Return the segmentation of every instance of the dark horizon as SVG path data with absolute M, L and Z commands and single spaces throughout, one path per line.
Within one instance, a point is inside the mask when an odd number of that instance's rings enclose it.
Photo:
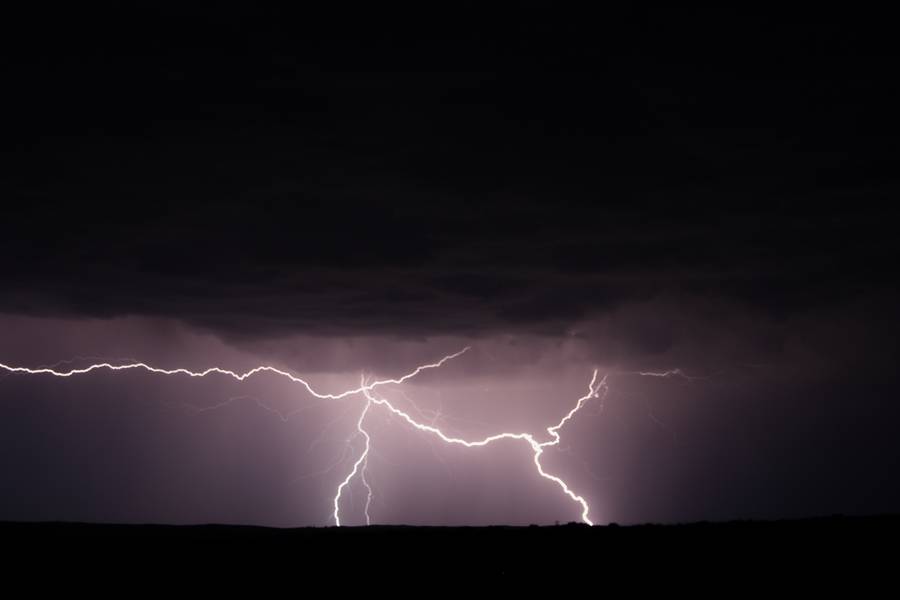
M 899 391 L 896 195 L 900 189 L 895 34 L 879 15 L 611 10 L 599 15 L 553 14 L 521 7 L 516 14 L 338 14 L 221 8 L 215 13 L 147 7 L 67 8 L 51 14 L 14 10 L 4 27 L 6 109 L 0 249 L 5 257 L 0 294 L 0 365 L 69 370 L 100 362 L 141 362 L 163 369 L 249 369 L 268 364 L 308 380 L 316 390 L 336 394 L 374 379 L 398 377 L 470 345 L 468 353 L 402 384 L 379 388 L 386 399 L 421 422 L 470 441 L 502 432 L 529 433 L 539 444 L 586 392 L 595 368 L 605 387 L 568 420 L 540 460 L 584 499 L 594 523 L 664 523 L 900 513 Z M 0 521 L 49 520 L 318 526 L 333 523 L 332 498 L 365 446 L 357 425 L 365 397 L 323 401 L 272 372 L 248 379 L 167 377 L 145 372 L 101 372 L 65 379 L 0 371 L 0 482 Z M 347 525 L 365 523 L 366 485 L 372 485 L 372 521 L 416 525 L 549 524 L 579 520 L 582 506 L 535 470 L 530 442 L 512 439 L 481 448 L 451 447 L 376 403 L 365 417 L 373 454 L 340 499 Z
M 205 591 L 247 582 L 257 590 L 267 584 L 284 586 L 284 579 L 260 577 L 266 574 L 297 574 L 305 582 L 333 575 L 341 589 L 374 589 L 421 583 L 469 587 L 495 581 L 510 585 L 549 586 L 558 592 L 575 584 L 618 586 L 671 593 L 678 586 L 689 587 L 694 593 L 738 585 L 743 589 L 769 589 L 774 582 L 782 589 L 881 592 L 893 585 L 893 556 L 888 550 L 900 527 L 897 516 L 815 519 L 799 521 L 712 523 L 623 527 L 590 527 L 583 525 L 536 527 L 411 527 L 407 526 L 276 529 L 241 526 L 174 526 L 0 523 L 0 534 L 17 551 L 12 558 L 18 576 L 51 559 L 58 573 L 74 575 L 73 581 L 104 585 L 141 580 L 199 586 Z M 452 573 L 434 573 L 434 565 L 452 565 Z

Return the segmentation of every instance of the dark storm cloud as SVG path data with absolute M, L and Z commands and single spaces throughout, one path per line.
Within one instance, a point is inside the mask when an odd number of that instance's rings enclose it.
M 290 333 L 483 333 L 509 330 L 564 331 L 567 325 L 625 304 L 675 292 L 726 298 L 765 312 L 790 313 L 893 288 L 894 227 L 879 204 L 896 193 L 894 92 L 881 71 L 884 43 L 851 23 L 788 21 L 778 25 L 711 15 L 691 32 L 670 30 L 666 15 L 637 19 L 611 14 L 598 29 L 524 19 L 496 33 L 488 22 L 460 29 L 451 24 L 386 39 L 368 29 L 314 32 L 316 20 L 230 14 L 173 16 L 151 9 L 140 21 L 123 18 L 115 28 L 81 19 L 78 26 L 23 18 L 23 30 L 10 43 L 15 109 L 6 142 L 5 204 L 0 240 L 5 262 L 0 309 L 28 314 L 102 316 L 133 314 L 174 317 L 240 338 Z
M 40 206 L 31 226 L 22 223 L 23 209 L 5 223 L 4 253 L 17 259 L 6 266 L 2 298 L 5 310 L 91 316 L 143 314 L 174 317 L 223 329 L 223 333 L 263 335 L 294 330 L 330 333 L 478 333 L 514 327 L 557 327 L 630 302 L 673 291 L 730 298 L 764 311 L 789 312 L 849 299 L 893 285 L 889 266 L 894 257 L 890 226 L 878 213 L 845 217 L 790 216 L 772 224 L 770 213 L 711 216 L 706 209 L 687 225 L 677 216 L 660 223 L 635 223 L 634 213 L 572 209 L 557 226 L 569 228 L 559 233 L 552 231 L 559 207 L 548 207 L 532 217 L 530 236 L 467 229 L 455 207 L 442 214 L 400 224 L 378 214 L 354 214 L 358 207 L 347 204 L 316 214 L 286 206 L 287 214 L 252 217 L 240 213 L 223 218 L 212 213 L 227 207 L 215 202 L 198 214 L 183 210 L 165 214 L 155 223 L 144 217 L 137 223 L 111 223 L 100 214 L 96 222 L 81 215 L 53 215 Z

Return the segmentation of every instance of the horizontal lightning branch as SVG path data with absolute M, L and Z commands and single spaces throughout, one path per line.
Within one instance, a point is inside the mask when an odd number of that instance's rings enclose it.
M 688 375 L 680 368 L 671 369 L 657 372 L 653 371 L 642 371 L 626 372 L 626 374 L 631 374 L 646 377 L 667 378 L 678 377 L 690 382 L 703 379 L 707 379 L 707 377 L 695 376 Z
M 242 381 L 256 374 L 267 372 L 277 374 L 303 386 L 310 394 L 319 399 L 337 400 L 358 394 L 366 390 L 389 384 L 401 384 L 424 371 L 441 367 L 445 363 L 467 352 L 471 348 L 467 346 L 456 353 L 446 356 L 437 362 L 423 365 L 398 378 L 381 380 L 336 394 L 319 393 L 307 381 L 288 372 L 271 366 L 259 366 L 241 373 L 218 367 L 211 367 L 202 371 L 195 371 L 183 368 L 165 369 L 155 367 L 139 362 L 117 365 L 104 362 L 79 369 L 71 369 L 67 371 L 59 371 L 52 368 L 39 368 L 13 367 L 0 362 L 0 370 L 12 373 L 20 373 L 34 375 L 49 375 L 57 377 L 70 377 L 89 373 L 98 370 L 124 371 L 129 370 L 140 370 L 163 375 L 183 375 L 191 377 L 204 377 L 214 374 L 224 375 Z

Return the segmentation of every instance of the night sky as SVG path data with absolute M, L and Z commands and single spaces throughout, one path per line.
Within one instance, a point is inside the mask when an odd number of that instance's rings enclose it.
M 631 523 L 900 512 L 898 240 L 895 204 L 900 187 L 900 127 L 896 35 L 882 15 L 605 11 L 588 15 L 521 8 L 507 14 L 327 14 L 323 12 L 167 11 L 152 7 L 10 14 L 2 26 L 3 66 L 0 364 L 69 368 L 104 362 L 244 370 L 266 363 L 303 376 L 330 393 L 358 386 L 362 375 L 393 378 L 470 345 L 466 355 L 383 393 L 427 422 L 467 439 L 510 430 L 541 434 L 585 393 L 593 368 L 608 376 L 608 394 L 587 404 L 544 457 L 544 465 L 588 500 L 595 523 Z M 365 398 L 319 401 L 282 379 L 265 375 L 242 382 L 105 371 L 67 380 L 0 372 L 0 519 L 328 526 L 333 494 L 363 447 L 355 429 Z M 511 442 L 478 449 L 451 447 L 374 407 L 370 422 L 374 522 L 416 524 L 518 524 L 578 521 L 580 508 L 535 472 L 528 446 Z M 347 523 L 361 523 L 365 491 L 357 480 L 343 500 Z M 675 368 L 687 376 L 641 377 Z

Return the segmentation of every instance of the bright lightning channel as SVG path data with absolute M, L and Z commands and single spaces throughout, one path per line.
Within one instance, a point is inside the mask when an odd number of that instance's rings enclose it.
M 529 432 L 503 432 L 472 441 L 450 436 L 432 424 L 422 423 L 392 404 L 388 399 L 374 394 L 376 388 L 391 384 L 401 384 L 427 370 L 437 368 L 470 350 L 468 346 L 457 352 L 446 356 L 435 362 L 418 366 L 412 371 L 398 378 L 375 380 L 368 383 L 363 379 L 359 387 L 334 394 L 317 392 L 307 381 L 288 372 L 272 366 L 260 366 L 241 373 L 218 367 L 212 367 L 199 372 L 184 368 L 166 369 L 154 367 L 142 362 L 135 362 L 119 365 L 106 362 L 93 364 L 87 367 L 62 371 L 49 367 L 33 368 L 15 367 L 0 363 L 0 370 L 12 373 L 66 377 L 85 374 L 99 370 L 121 371 L 128 370 L 142 370 L 156 374 L 169 375 L 183 375 L 191 377 L 205 377 L 212 374 L 224 375 L 242 381 L 256 374 L 268 372 L 285 377 L 303 387 L 313 396 L 319 399 L 336 400 L 362 394 L 366 401 L 357 421 L 357 434 L 362 436 L 365 442 L 363 451 L 354 463 L 351 470 L 337 488 L 333 501 L 333 517 L 337 526 L 341 526 L 340 503 L 342 493 L 358 474 L 367 491 L 365 510 L 366 523 L 371 524 L 370 507 L 374 493 L 366 477 L 368 456 L 371 446 L 371 436 L 364 426 L 365 419 L 373 405 L 382 406 L 418 430 L 434 435 L 447 444 L 461 445 L 470 448 L 486 446 L 501 440 L 521 440 L 529 445 L 533 453 L 533 462 L 539 475 L 557 485 L 565 495 L 581 506 L 581 518 L 587 525 L 593 525 L 590 515 L 590 506 L 583 496 L 575 493 L 563 479 L 545 471 L 540 459 L 546 448 L 560 445 L 559 431 L 591 398 L 598 398 L 608 392 L 607 375 L 598 380 L 598 370 L 594 370 L 586 394 L 579 398 L 572 409 L 557 423 L 546 428 L 550 440 L 540 442 Z M 643 375 L 662 376 L 668 375 L 652 373 L 639 373 Z M 672 374 L 684 375 L 677 371 Z
M 571 490 L 564 480 L 557 476 L 548 473 L 544 470 L 540 460 L 545 448 L 558 445 L 560 441 L 559 431 L 589 399 L 599 397 L 602 389 L 605 396 L 608 390 L 606 375 L 597 382 L 598 372 L 595 368 L 588 388 L 588 392 L 578 400 L 575 406 L 555 425 L 545 428 L 552 439 L 545 442 L 538 442 L 531 433 L 502 432 L 474 441 L 449 436 L 435 426 L 418 422 L 407 413 L 397 408 L 384 398 L 373 395 L 370 389 L 364 389 L 363 393 L 368 401 L 363 412 L 363 416 L 371 404 L 382 405 L 418 430 L 433 434 L 446 443 L 461 445 L 469 448 L 485 446 L 498 441 L 508 439 L 523 440 L 529 444 L 533 452 L 533 461 L 538 473 L 544 478 L 556 483 L 568 497 L 579 504 L 582 510 L 581 517 L 586 524 L 594 525 L 589 517 L 590 507 L 585 499 Z M 366 434 L 367 446 L 359 461 L 363 462 L 368 451 L 368 434 Z M 354 468 L 346 481 L 355 476 L 357 464 Z M 359 419 L 358 428 L 362 431 L 363 418 Z M 340 489 L 335 499 L 336 507 L 340 494 Z M 337 509 L 334 516 L 338 522 Z

